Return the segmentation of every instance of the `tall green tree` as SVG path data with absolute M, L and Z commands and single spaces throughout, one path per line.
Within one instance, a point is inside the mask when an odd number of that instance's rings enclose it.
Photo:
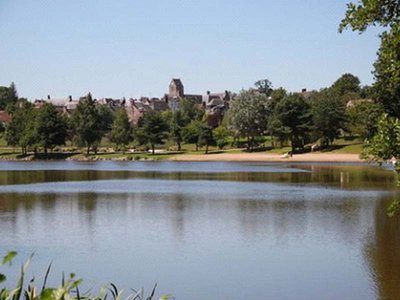
M 129 121 L 129 119 L 125 109 L 122 108 L 116 112 L 116 115 L 114 121 L 112 125 L 111 134 L 111 142 L 115 143 L 117 147 L 118 151 L 121 147 L 125 152 L 125 148 L 132 140 L 132 127 Z
M 346 14 L 339 27 L 340 33 L 346 28 L 350 28 L 354 31 L 363 32 L 370 26 L 380 26 L 383 30 L 381 36 L 381 44 L 378 52 L 378 56 L 377 60 L 374 64 L 374 70 L 375 82 L 373 85 L 376 99 L 383 104 L 386 111 L 390 116 L 400 117 L 400 21 L 400 2 L 397 0 L 363 0 L 356 3 L 350 2 L 347 6 Z
M 155 152 L 155 145 L 163 143 L 164 139 L 167 137 L 169 128 L 167 123 L 163 117 L 161 113 L 153 110 L 153 111 L 146 112 L 144 117 L 142 129 L 142 133 L 144 141 L 151 146 L 153 156 Z
M 290 94 L 275 106 L 274 115 L 275 122 L 279 123 L 282 131 L 286 132 L 291 143 L 292 149 L 292 153 L 294 153 L 296 148 L 303 148 L 306 142 L 308 141 L 310 133 L 312 129 L 312 116 L 310 104 L 299 94 Z
M 360 81 L 358 77 L 353 75 L 349 73 L 345 73 L 332 84 L 331 89 L 334 93 L 336 93 L 339 97 L 343 97 L 347 94 L 352 94 L 357 95 L 359 94 L 361 89 L 360 85 Z
M 14 83 L 15 82 L 12 82 L 9 87 L 0 86 L 0 110 L 4 110 L 8 107 L 7 106 L 15 105 L 17 103 L 18 99 L 18 95 L 16 87 Z
M 181 115 L 182 121 L 184 125 L 185 126 L 194 120 L 201 120 L 204 114 L 204 111 L 197 106 L 195 101 L 192 99 L 186 98 L 182 98 L 179 105 L 179 110 Z
M 376 100 L 383 104 L 384 108 L 388 115 L 384 115 L 378 124 L 377 132 L 371 140 L 367 141 L 366 150 L 367 156 L 376 160 L 384 160 L 396 158 L 396 171 L 399 183 L 400 173 L 399 154 L 400 144 L 399 142 L 400 130 L 399 120 L 400 116 L 400 1 L 396 0 L 361 0 L 357 4 L 350 2 L 347 6 L 346 14 L 339 27 L 340 32 L 349 27 L 354 31 L 363 32 L 370 26 L 380 26 L 383 30 L 381 36 L 381 43 L 378 53 L 378 57 L 374 65 L 374 70 L 375 82 L 373 85 L 374 95 Z M 392 205 L 393 211 L 400 211 L 400 201 L 395 201 Z
M 267 96 L 257 91 L 248 90 L 248 91 L 242 90 L 234 100 L 232 100 L 229 114 L 230 124 L 239 135 L 247 139 L 247 149 L 251 150 L 254 144 L 256 138 L 263 135 L 267 126 L 267 120 L 271 112 L 269 104 L 269 100 Z
M 174 142 L 177 146 L 177 150 L 180 151 L 181 149 L 181 145 L 183 141 L 183 137 L 182 134 L 183 128 L 186 124 L 183 114 L 181 110 L 177 110 L 176 112 L 171 112 L 172 114 L 170 120 L 169 118 L 170 137 Z
M 182 137 L 184 142 L 188 144 L 195 144 L 196 150 L 197 152 L 200 145 L 199 144 L 199 139 L 201 134 L 202 128 L 203 125 L 201 121 L 197 120 L 194 120 L 191 122 L 183 128 L 182 133 Z
M 5 137 L 7 144 L 14 147 L 19 146 L 21 147 L 22 154 L 27 154 L 27 148 L 33 143 L 36 138 L 34 129 L 35 125 L 36 112 L 33 108 L 33 106 L 30 102 L 26 101 L 21 101 L 16 107 L 11 116 L 11 122 L 7 125 Z
M 89 155 L 91 147 L 99 143 L 103 135 L 102 121 L 100 118 L 100 114 L 90 93 L 87 96 L 80 100 L 72 116 L 71 123 L 73 126 L 73 130 L 75 134 L 76 141 L 81 145 L 85 146 L 87 150 L 87 155 Z
M 67 126 L 66 122 L 62 116 L 57 112 L 55 106 L 49 103 L 45 103 L 38 111 L 36 118 L 35 127 L 37 142 L 39 146 L 43 147 L 45 154 L 47 154 L 48 150 L 53 148 L 58 145 L 64 145 L 65 143 L 67 132 Z
M 204 123 L 203 122 L 199 129 L 198 145 L 201 147 L 205 146 L 205 154 L 208 154 L 209 148 L 209 146 L 214 144 L 215 142 L 212 129 Z
M 317 137 L 321 139 L 321 144 L 324 146 L 329 146 L 340 134 L 340 129 L 344 129 L 346 120 L 345 105 L 337 91 L 333 89 L 326 89 L 314 95 L 312 99 L 312 111 L 314 127 Z
M 348 123 L 346 127 L 353 135 L 357 135 L 364 139 L 370 140 L 376 133 L 377 129 L 378 121 L 384 111 L 381 104 L 366 100 L 346 109 L 347 119 Z
M 219 149 L 223 149 L 228 143 L 229 132 L 227 128 L 226 127 L 221 125 L 213 130 L 213 136 L 215 140 L 215 142 Z

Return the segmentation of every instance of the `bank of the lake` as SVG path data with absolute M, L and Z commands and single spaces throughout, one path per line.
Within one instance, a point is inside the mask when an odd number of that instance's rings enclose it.
M 270 152 L 245 152 L 217 151 L 206 154 L 203 152 L 185 152 L 179 153 L 166 151 L 157 153 L 153 155 L 148 153 L 102 153 L 87 155 L 79 153 L 54 153 L 47 156 L 41 155 L 37 157 L 30 155 L 22 157 L 17 154 L 0 155 L 0 160 L 5 161 L 20 161 L 43 160 L 62 160 L 85 161 L 102 161 L 106 160 L 115 161 L 134 161 L 138 160 L 142 161 L 146 160 L 155 161 L 165 160 L 176 161 L 195 161 L 248 162 L 361 162 L 360 154 L 351 153 L 317 152 L 298 154 L 291 156 Z

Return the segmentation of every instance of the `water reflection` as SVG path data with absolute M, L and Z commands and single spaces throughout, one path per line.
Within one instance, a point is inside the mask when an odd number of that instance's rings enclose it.
M 377 293 L 379 299 L 400 299 L 399 287 L 400 279 L 400 216 L 389 218 L 385 212 L 389 201 L 378 201 L 373 216 L 374 225 L 371 229 L 366 238 L 364 246 L 364 254 L 369 267 L 371 278 L 376 289 Z
M 380 169 L 363 166 L 302 165 L 290 166 L 289 172 L 211 172 L 175 171 L 171 173 L 154 171 L 54 170 L 40 170 L 35 178 L 30 171 L 0 172 L 2 183 L 0 195 L 0 248 L 16 248 L 24 253 L 35 251 L 42 255 L 36 262 L 40 270 L 45 269 L 49 260 L 54 260 L 57 270 L 73 271 L 85 278 L 88 284 L 113 281 L 122 286 L 132 286 L 132 279 L 146 286 L 151 286 L 155 280 L 180 299 L 377 299 L 397 299 L 400 294 L 400 218 L 388 219 L 384 211 L 390 199 L 385 187 L 393 193 L 393 174 Z M 306 172 L 296 172 L 300 167 Z

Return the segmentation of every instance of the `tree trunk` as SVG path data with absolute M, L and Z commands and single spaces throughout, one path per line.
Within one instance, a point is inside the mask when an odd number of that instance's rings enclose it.
M 152 155 L 156 154 L 155 153 L 155 149 L 154 144 L 151 144 L 152 150 Z
M 196 151 L 198 151 L 198 143 L 194 144 L 196 145 Z
M 87 155 L 89 155 L 90 151 L 90 145 L 88 145 L 87 148 Z
M 178 151 L 181 151 L 181 144 L 179 141 L 177 144 L 178 147 Z
M 210 145 L 206 144 L 205 154 L 208 154 L 208 150 L 209 146 Z
M 291 156 L 293 156 L 295 149 L 294 141 L 294 137 L 292 135 L 291 142 L 291 148 L 292 148 L 291 152 Z

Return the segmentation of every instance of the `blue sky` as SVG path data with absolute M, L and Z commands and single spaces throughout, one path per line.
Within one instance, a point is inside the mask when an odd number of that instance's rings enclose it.
M 9 85 L 12 80 L 16 83 L 19 95 L 32 99 L 44 97 L 49 93 L 52 97 L 81 96 L 90 91 L 96 97 L 123 97 L 160 96 L 164 94 L 172 77 L 181 77 L 187 93 L 204 93 L 208 91 L 238 90 L 251 87 L 257 79 L 268 78 L 276 88 L 282 86 L 293 92 L 303 88 L 318 89 L 329 85 L 342 74 L 348 72 L 358 76 L 363 84 L 370 84 L 373 79 L 371 72 L 379 44 L 378 29 L 372 29 L 361 35 L 350 31 L 339 34 L 337 30 L 339 22 L 343 18 L 348 0 L 134 0 L 103 1 L 99 0 L 0 0 L 0 85 Z

